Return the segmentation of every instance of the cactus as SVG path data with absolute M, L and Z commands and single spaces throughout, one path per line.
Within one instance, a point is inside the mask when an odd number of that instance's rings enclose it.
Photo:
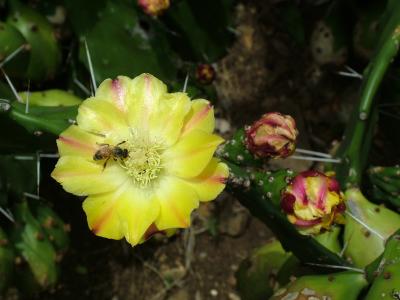
M 240 166 L 243 165 L 247 167 L 257 167 L 261 168 L 263 166 L 264 160 L 251 154 L 245 145 L 245 129 L 239 129 L 234 133 L 233 137 L 222 145 L 218 150 L 217 154 L 222 158 L 236 164 Z
M 369 178 L 373 186 L 372 193 L 374 198 L 381 202 L 386 203 L 398 209 L 400 208 L 400 166 L 395 166 L 393 167 L 374 167 L 370 168 L 368 172 Z
M 41 287 L 47 287 L 55 284 L 57 280 L 58 276 L 57 256 L 53 247 L 40 226 L 37 220 L 33 216 L 27 202 L 24 201 L 16 205 L 15 212 L 16 225 L 11 238 L 15 246 L 17 254 L 26 261 L 35 279 Z
M 400 2 L 396 1 L 388 1 L 385 13 L 382 18 L 383 26 L 383 33 L 378 41 L 374 55 L 364 73 L 363 80 L 361 88 L 359 104 L 354 108 L 350 122 L 345 131 L 343 140 L 335 156 L 343 158 L 343 163 L 331 168 L 335 171 L 342 187 L 358 186 L 361 182 L 362 174 L 366 166 L 367 159 L 377 118 L 377 113 L 374 107 L 374 99 L 380 84 L 389 66 L 398 52 L 400 40 Z
M 316 236 L 315 237 L 316 240 L 321 244 L 334 253 L 339 254 L 341 250 L 341 244 L 340 246 L 339 236 L 341 232 L 341 227 L 337 226 L 334 226 L 329 230 L 323 233 Z
M 57 135 L 59 134 L 69 126 L 74 123 L 77 112 L 77 106 L 59 107 L 55 107 L 33 106 L 29 108 L 29 112 L 26 112 L 26 105 L 18 102 L 12 102 L 11 107 L 8 112 L 9 117 L 19 124 L 26 128 L 30 132 L 40 135 L 44 132 L 48 132 Z
M 34 206 L 34 214 L 38 222 L 41 226 L 43 231 L 46 235 L 48 239 L 52 244 L 57 252 L 57 256 L 63 255 L 67 251 L 69 244 L 69 238 L 68 233 L 70 230 L 69 224 L 65 224 L 62 220 L 51 208 L 43 204 Z M 59 257 L 56 258 L 59 259 Z
M 364 299 L 366 300 L 385 299 L 400 299 L 400 230 L 392 235 L 385 245 L 385 250 L 381 257 L 375 263 L 372 269 L 372 276 L 373 281 L 368 293 Z
M 368 284 L 363 273 L 361 273 L 350 271 L 336 273 L 325 275 L 320 275 L 304 276 L 297 279 L 286 287 L 277 291 L 269 300 L 286 300 L 321 299 L 344 300 L 356 300 L 360 293 Z
M 182 1 L 172 2 L 172 5 L 160 19 L 165 23 L 167 28 L 178 34 L 169 35 L 170 42 L 183 59 L 193 61 L 203 61 L 206 57 L 208 63 L 212 63 L 224 55 L 231 41 L 231 34 L 227 29 L 231 21 L 229 17 L 232 9 L 234 1 L 230 0 L 217 1 L 209 0 L 204 0 L 200 2 L 195 0 Z M 208 17 L 210 12 L 220 16 L 212 20 Z
M 346 215 L 346 222 L 344 232 L 345 255 L 350 259 L 355 266 L 363 268 L 381 255 L 384 249 L 385 242 L 394 232 L 400 228 L 400 215 L 386 208 L 371 203 L 364 197 L 359 189 L 353 188 L 346 191 L 345 196 L 349 214 Z
M 30 80 L 41 80 L 53 77 L 60 63 L 61 55 L 53 30 L 47 19 L 32 9 L 16 0 L 11 0 L 10 2 L 11 12 L 7 20 L 7 23 L 17 28 L 27 41 L 30 47 L 30 57 L 26 75 Z
M 15 76 L 20 77 L 24 75 L 29 59 L 29 48 L 25 39 L 23 35 L 12 25 L 0 22 L 0 64 L 4 63 L 4 68 L 10 76 Z M 3 62 L 13 53 L 17 53 L 15 57 L 7 62 Z
M 281 267 L 288 259 L 292 254 L 285 252 L 278 240 L 271 240 L 265 245 L 253 251 L 250 257 L 243 261 L 242 262 L 236 274 L 237 282 L 237 288 L 242 300 L 260 300 L 270 297 L 278 284 L 276 278 L 278 272 Z
M 140 28 L 139 17 L 134 5 L 125 2 L 108 1 L 105 6 L 93 5 L 97 11 L 93 12 L 93 7 L 87 10 L 81 10 L 81 1 L 68 1 L 67 7 L 71 12 L 71 21 L 74 26 L 75 32 L 82 40 L 86 39 L 93 65 L 94 76 L 96 81 L 100 82 L 108 78 L 114 78 L 121 74 L 132 77 L 136 76 L 144 72 L 148 72 L 153 74 L 164 80 L 170 80 L 176 76 L 176 65 L 173 60 L 175 54 L 171 53 L 169 45 L 165 41 L 165 36 L 160 36 L 151 27 L 148 33 Z M 100 19 L 86 28 L 82 28 L 81 22 L 83 18 L 93 19 L 93 15 L 101 15 Z M 86 51 L 83 43 L 81 43 L 79 58 L 89 69 Z M 111 44 L 110 37 L 113 37 Z
M 227 190 L 237 197 L 241 204 L 248 208 L 252 214 L 263 222 L 271 229 L 282 244 L 285 250 L 290 251 L 302 261 L 308 263 L 339 265 L 349 265 L 346 261 L 323 246 L 309 235 L 303 235 L 290 223 L 277 204 L 280 203 L 280 193 L 276 192 L 287 186 L 286 176 L 280 176 L 274 177 L 275 173 L 265 174 L 262 184 L 253 180 L 251 175 L 247 174 L 244 170 L 234 164 L 227 162 L 230 169 L 230 177 L 227 184 Z M 292 171 L 286 171 L 288 176 L 292 176 Z M 268 199 L 268 195 L 274 195 L 274 199 Z M 283 171 L 277 171 L 278 175 Z
M 0 279 L 1 277 L 0 284 L 0 296 L 5 290 L 11 282 L 13 275 L 14 256 L 15 257 L 14 251 L 8 237 L 2 228 L 0 226 Z
M 23 103 L 29 101 L 29 105 L 40 106 L 60 107 L 61 106 L 71 106 L 78 105 L 83 101 L 73 94 L 66 91 L 55 89 L 50 90 L 41 91 L 33 92 L 19 92 L 18 94 Z

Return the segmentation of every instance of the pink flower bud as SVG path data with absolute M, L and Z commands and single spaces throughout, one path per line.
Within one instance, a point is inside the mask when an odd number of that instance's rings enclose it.
M 282 114 L 277 112 L 273 112 L 265 114 L 248 129 L 246 131 L 246 146 L 250 152 L 259 157 L 264 158 L 285 158 L 291 155 L 295 149 L 295 144 L 298 133 L 294 119 L 291 116 Z
M 346 208 L 343 196 L 340 191 L 339 184 L 335 179 L 317 171 L 306 171 L 297 175 L 286 188 L 283 193 L 281 199 L 281 208 L 287 214 L 289 221 L 298 227 L 301 232 L 317 234 L 323 229 L 328 229 L 332 224 L 341 222 L 342 214 Z
M 146 14 L 153 16 L 158 16 L 164 12 L 165 10 L 169 8 L 170 4 L 170 0 L 138 0 L 138 4 L 143 10 Z
M 216 74 L 215 70 L 212 65 L 208 64 L 199 64 L 196 70 L 196 77 L 199 82 L 206 85 L 212 83 L 215 78 Z

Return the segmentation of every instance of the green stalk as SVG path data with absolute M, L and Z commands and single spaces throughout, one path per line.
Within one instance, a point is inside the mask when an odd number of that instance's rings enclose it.
M 354 109 L 350 125 L 346 130 L 344 139 L 338 151 L 337 156 L 343 159 L 343 163 L 335 168 L 338 178 L 343 186 L 358 186 L 361 182 L 361 175 L 364 168 L 366 159 L 371 142 L 370 135 L 377 119 L 373 116 L 372 111 L 374 99 L 384 75 L 394 58 L 398 54 L 400 39 L 400 2 L 389 2 L 386 13 L 386 22 L 381 39 L 378 44 L 373 58 L 370 62 L 364 73 L 364 79 L 361 88 L 361 92 L 359 105 Z

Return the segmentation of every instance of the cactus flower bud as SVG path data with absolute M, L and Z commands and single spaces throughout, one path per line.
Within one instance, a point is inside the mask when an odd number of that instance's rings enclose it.
M 298 133 L 294 119 L 291 116 L 282 114 L 277 112 L 271 112 L 263 115 L 262 117 L 246 130 L 246 146 L 251 153 L 261 158 L 285 158 L 291 155 L 295 149 L 295 144 Z
M 215 78 L 216 74 L 215 70 L 212 65 L 208 64 L 199 64 L 196 70 L 196 77 L 199 82 L 206 85 L 212 83 Z
M 308 234 L 317 234 L 323 229 L 328 229 L 334 223 L 342 223 L 342 214 L 346 208 L 343 195 L 340 191 L 339 184 L 335 179 L 317 171 L 306 171 L 298 174 L 286 188 L 283 193 L 281 199 L 281 208 L 287 215 L 289 221 L 299 228 L 300 232 Z
M 142 9 L 145 13 L 151 16 L 158 16 L 168 9 L 170 5 L 170 0 L 138 0 L 138 4 Z

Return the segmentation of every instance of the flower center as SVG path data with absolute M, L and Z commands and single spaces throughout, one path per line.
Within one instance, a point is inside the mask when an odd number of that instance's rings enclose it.
M 125 169 L 128 175 L 131 176 L 134 181 L 139 187 L 143 188 L 147 186 L 152 181 L 157 178 L 159 174 L 162 169 L 161 157 L 160 153 L 162 148 L 159 144 L 143 139 L 135 138 L 127 142 L 125 147 L 128 151 L 128 157 L 121 162 L 121 166 Z

